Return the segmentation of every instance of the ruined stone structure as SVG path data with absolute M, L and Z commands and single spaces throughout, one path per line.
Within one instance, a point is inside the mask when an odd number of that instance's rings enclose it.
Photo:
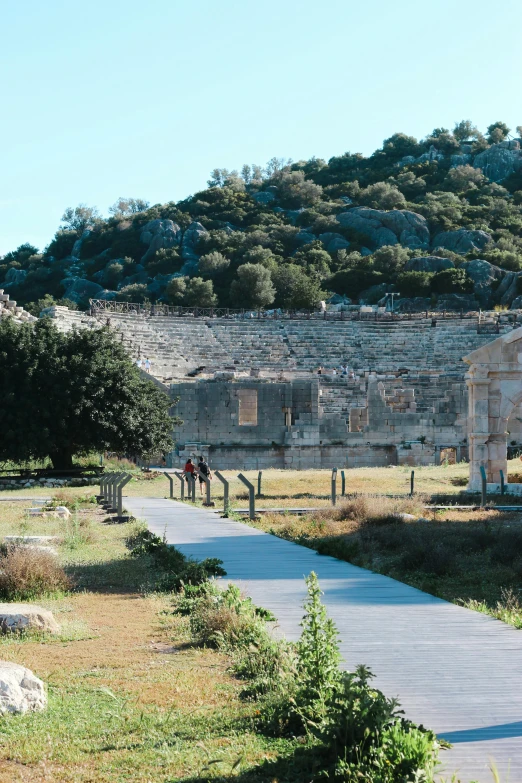
M 491 489 L 497 489 L 501 479 L 500 472 L 507 478 L 507 442 L 516 443 L 512 436 L 519 433 L 522 417 L 522 328 L 518 328 L 468 354 L 464 360 L 470 367 L 465 379 L 469 389 L 469 431 L 470 489 L 479 489 L 481 485 L 481 467 L 485 467 L 487 481 Z
M 169 463 L 178 465 L 185 456 L 204 453 L 215 468 L 298 468 L 436 464 L 448 456 L 458 461 L 469 457 L 467 366 L 461 359 L 497 342 L 498 333 L 505 339 L 518 332 L 507 319 L 485 334 L 477 318 L 423 318 L 382 321 L 274 320 L 181 317 L 113 312 L 98 319 L 57 306 L 50 311 L 60 328 L 110 326 L 134 358 L 150 359 L 152 378 L 178 400 L 176 411 L 184 422 L 174 434 L 176 446 Z M 522 412 L 514 409 L 509 420 L 510 442 L 522 442 Z M 475 436 L 485 433 L 472 424 L 472 450 L 479 443 Z M 480 401 L 479 384 L 473 382 L 473 401 Z M 348 366 L 349 374 L 342 375 L 340 365 Z
M 0 289 L 0 318 L 8 317 L 13 318 L 18 322 L 29 321 L 35 321 L 37 319 L 22 307 L 17 305 L 17 301 L 10 300 L 9 294 L 4 293 L 4 289 Z

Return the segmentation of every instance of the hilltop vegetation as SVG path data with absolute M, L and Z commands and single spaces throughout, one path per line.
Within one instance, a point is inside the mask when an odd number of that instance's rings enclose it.
M 421 141 L 402 133 L 394 134 L 369 157 L 348 152 L 327 162 L 318 158 L 295 162 L 273 159 L 264 167 L 245 165 L 239 172 L 214 169 L 207 188 L 179 202 L 152 206 L 140 199 L 119 198 L 104 220 L 96 209 L 83 205 L 65 210 L 61 226 L 43 253 L 27 243 L 0 259 L 0 286 L 34 313 L 56 301 L 86 308 L 90 297 L 134 301 L 163 301 L 174 305 L 240 307 L 312 307 L 333 293 L 355 300 L 375 302 L 394 289 L 407 299 L 402 308 L 454 302 L 463 306 L 519 305 L 519 278 L 522 268 L 522 126 L 513 135 L 502 121 L 491 124 L 485 136 L 468 121 L 462 121 L 451 131 L 439 127 Z

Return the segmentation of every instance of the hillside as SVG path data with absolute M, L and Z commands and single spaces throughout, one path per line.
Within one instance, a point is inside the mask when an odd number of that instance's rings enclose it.
M 103 220 L 95 209 L 84 205 L 66 210 L 59 229 L 43 253 L 27 243 L 0 259 L 0 287 L 35 314 L 51 302 L 65 300 L 83 309 L 91 298 L 135 301 L 165 301 L 172 304 L 235 307 L 310 307 L 334 293 L 353 301 L 378 302 L 388 291 L 400 292 L 399 308 L 522 306 L 522 139 L 499 121 L 490 125 L 485 136 L 465 120 L 452 130 L 436 129 L 422 141 L 398 132 L 370 156 L 347 153 L 337 157 L 295 162 L 272 159 L 265 168 L 245 165 L 240 173 L 215 169 L 206 189 L 182 201 L 152 206 L 139 199 L 121 199 L 110 209 L 111 217 Z

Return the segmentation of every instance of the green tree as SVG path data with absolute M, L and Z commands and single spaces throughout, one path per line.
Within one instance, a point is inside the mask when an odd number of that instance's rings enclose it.
M 44 318 L 34 324 L 16 324 L 10 319 L 0 320 L 0 392 L 2 403 L 0 410 L 0 460 L 10 460 L 17 463 L 50 458 L 56 469 L 72 468 L 73 457 L 106 450 L 144 456 L 172 450 L 172 429 L 174 421 L 169 414 L 173 401 L 150 381 L 143 379 L 123 348 L 108 328 L 75 330 L 68 333 L 59 332 L 51 319 Z
M 282 203 L 291 208 L 298 208 L 312 205 L 320 200 L 322 195 L 322 187 L 309 180 L 305 179 L 305 174 L 301 171 L 283 171 L 275 180 L 278 186 L 279 194 Z
M 31 313 L 34 316 L 38 317 L 43 310 L 55 306 L 65 306 L 72 310 L 77 310 L 79 305 L 75 302 L 66 298 L 56 299 L 51 294 L 46 294 L 45 296 L 33 302 L 30 302 L 24 305 L 24 309 Z
M 320 301 L 326 298 L 326 292 L 322 291 L 318 282 L 308 277 L 301 267 L 294 264 L 286 264 L 279 267 L 274 274 L 274 282 L 276 290 L 276 304 L 287 309 L 314 309 Z
M 66 209 L 61 219 L 65 229 L 75 231 L 79 237 L 86 229 L 95 226 L 100 220 L 100 215 L 96 207 L 89 207 L 84 204 L 80 204 L 74 208 L 70 207 Z
M 245 263 L 238 268 L 237 273 L 237 279 L 232 282 L 230 291 L 233 304 L 237 307 L 242 307 L 263 308 L 273 303 L 275 296 L 275 289 L 272 282 L 270 271 L 260 264 Z
M 148 201 L 141 199 L 120 197 L 113 205 L 109 207 L 109 213 L 118 218 L 134 215 L 147 210 L 150 205 Z
M 330 273 L 331 257 L 324 249 L 319 241 L 316 241 L 306 245 L 301 249 L 295 253 L 292 259 L 292 263 L 302 267 L 306 271 L 307 275 L 317 281 L 321 281 L 328 277 Z
M 166 289 L 166 293 L 169 303 L 175 305 L 181 305 L 185 299 L 187 284 L 187 278 L 181 277 L 174 277 L 168 283 Z
M 203 307 L 214 307 L 217 303 L 217 297 L 214 293 L 213 288 L 213 284 L 211 280 L 204 280 L 200 277 L 195 277 L 188 280 L 186 286 L 185 301 L 188 306 Z
M 445 185 L 453 191 L 460 192 L 466 191 L 472 189 L 476 189 L 486 182 L 486 178 L 483 174 L 480 169 L 474 167 L 469 165 L 462 165 L 450 169 L 445 179 Z
M 491 144 L 495 144 L 501 142 L 506 139 L 506 138 L 510 132 L 510 129 L 504 122 L 498 121 L 488 126 L 487 131 L 487 141 Z
M 373 263 L 375 270 L 389 275 L 401 271 L 411 256 L 411 252 L 399 244 L 395 245 L 386 245 L 376 250 L 372 257 Z
M 431 283 L 433 277 L 433 273 L 414 271 L 407 271 L 398 275 L 397 280 L 397 287 L 401 295 L 405 297 L 424 297 L 429 296 Z
M 212 252 L 201 256 L 199 263 L 199 271 L 204 275 L 208 277 L 215 277 L 226 271 L 230 265 L 230 260 L 221 253 L 217 251 Z
M 134 303 L 144 303 L 150 299 L 150 294 L 146 284 L 142 283 L 134 283 L 123 287 L 118 292 L 118 300 Z
M 436 293 L 442 294 L 451 293 L 458 293 L 463 294 L 473 292 L 473 281 L 467 275 L 464 269 L 446 269 L 434 274 L 431 282 L 432 290 Z
M 383 181 L 384 182 L 378 182 L 365 188 L 360 192 L 359 199 L 362 204 L 378 209 L 387 210 L 404 208 L 406 205 L 406 200 L 404 196 L 395 186 Z
M 478 133 L 477 129 L 470 120 L 462 120 L 456 124 L 453 131 L 453 135 L 458 142 L 463 142 L 475 139 Z

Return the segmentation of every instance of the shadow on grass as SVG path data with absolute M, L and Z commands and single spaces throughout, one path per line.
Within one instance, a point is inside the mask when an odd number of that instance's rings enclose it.
M 69 564 L 66 568 L 67 573 L 73 577 L 76 590 L 89 590 L 95 592 L 109 592 L 128 593 L 153 589 L 156 574 L 153 569 L 151 558 L 147 557 L 115 559 L 97 562 Z
M 183 778 L 183 783 L 207 783 L 207 781 L 219 782 L 250 783 L 299 783 L 319 780 L 321 770 L 325 767 L 326 759 L 317 746 L 313 747 L 297 747 L 293 753 L 281 756 L 274 760 L 267 760 L 256 766 L 242 771 L 243 767 L 240 757 L 234 763 L 216 761 L 209 757 L 208 764 L 203 766 L 199 775 L 188 778 Z M 165 783 L 178 783 L 178 779 L 170 779 Z

